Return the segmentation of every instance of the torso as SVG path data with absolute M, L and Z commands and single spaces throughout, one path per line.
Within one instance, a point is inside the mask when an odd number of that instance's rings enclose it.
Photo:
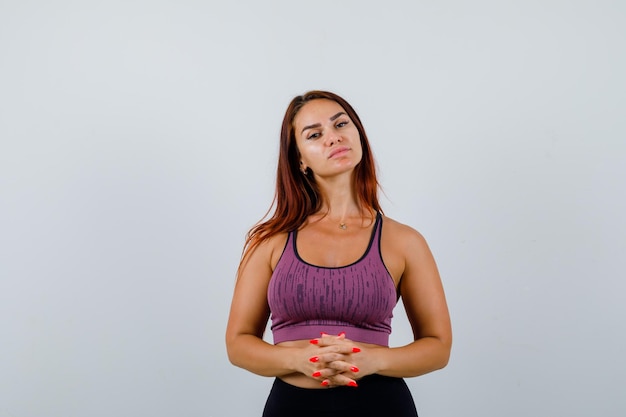
M 355 220 L 349 223 L 346 230 L 342 230 L 339 225 L 323 221 L 310 221 L 298 230 L 296 244 L 298 253 L 302 260 L 313 265 L 334 268 L 352 264 L 358 260 L 367 249 L 375 222 L 375 218 L 362 220 Z M 383 260 L 397 288 L 404 270 L 404 255 L 402 251 L 402 235 L 407 227 L 384 216 L 381 239 L 381 252 Z M 320 382 L 298 372 L 280 377 L 287 383 L 304 388 L 320 388 Z M 272 245 L 271 268 L 274 270 L 281 256 L 288 237 L 288 233 L 283 233 L 272 238 Z M 300 347 L 305 347 L 309 345 L 309 340 L 297 340 L 278 343 L 277 346 Z M 359 343 L 360 347 L 381 348 L 377 345 Z

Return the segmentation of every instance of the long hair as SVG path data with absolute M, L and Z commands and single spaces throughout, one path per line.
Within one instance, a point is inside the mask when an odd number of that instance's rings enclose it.
M 314 90 L 296 97 L 289 104 L 282 122 L 275 194 L 273 201 L 264 218 L 265 218 L 274 206 L 274 212 L 270 218 L 255 225 L 247 234 L 242 259 L 239 268 L 239 272 L 248 255 L 262 242 L 279 233 L 292 231 L 298 229 L 310 215 L 319 210 L 322 204 L 320 191 L 313 176 L 308 171 L 304 176 L 300 169 L 300 155 L 296 143 L 294 128 L 294 119 L 303 106 L 312 100 L 325 99 L 338 103 L 345 111 L 357 128 L 362 148 L 362 160 L 356 165 L 352 181 L 352 185 L 361 205 L 369 211 L 382 211 L 378 199 L 378 185 L 375 163 L 364 128 L 356 112 L 348 102 L 334 93 Z

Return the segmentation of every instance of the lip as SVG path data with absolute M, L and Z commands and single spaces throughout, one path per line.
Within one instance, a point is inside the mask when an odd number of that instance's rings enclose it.
M 349 147 L 341 146 L 342 147 L 338 147 L 332 150 L 328 156 L 328 159 L 330 159 L 339 154 L 342 154 L 350 150 L 350 148 Z

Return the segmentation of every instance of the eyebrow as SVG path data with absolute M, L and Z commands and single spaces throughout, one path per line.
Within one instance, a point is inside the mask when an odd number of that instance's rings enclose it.
M 302 134 L 305 130 L 309 129 L 321 127 L 321 125 L 320 123 L 316 123 L 316 124 L 309 125 L 304 127 L 301 132 Z M 330 121 L 334 121 L 341 116 L 346 114 L 345 112 L 341 111 L 329 118 Z

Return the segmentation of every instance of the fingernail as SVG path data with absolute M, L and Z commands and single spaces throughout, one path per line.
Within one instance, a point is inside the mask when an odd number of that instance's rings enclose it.
M 312 376 L 315 377 L 319 377 L 321 376 L 321 372 L 319 371 L 317 371 L 313 373 Z
M 317 345 L 319 342 L 317 339 L 312 339 L 311 338 L 310 343 L 313 344 Z
M 309 360 L 309 361 L 314 363 L 319 361 L 319 357 L 315 356 L 313 358 L 312 356 Z
M 350 381 L 347 385 L 351 387 L 356 387 L 359 385 L 354 381 Z
M 357 353 L 361 351 L 361 349 L 357 347 L 353 347 L 352 350 L 353 353 Z
M 329 385 L 329 381 L 325 380 L 321 382 L 322 387 L 323 386 L 327 386 Z
M 343 331 L 339 333 L 338 336 L 345 336 L 345 332 Z
M 320 332 L 320 335 L 323 336 L 327 335 L 328 334 L 324 332 Z
M 359 372 L 359 368 L 358 368 L 354 366 L 349 369 L 354 373 L 355 373 Z

